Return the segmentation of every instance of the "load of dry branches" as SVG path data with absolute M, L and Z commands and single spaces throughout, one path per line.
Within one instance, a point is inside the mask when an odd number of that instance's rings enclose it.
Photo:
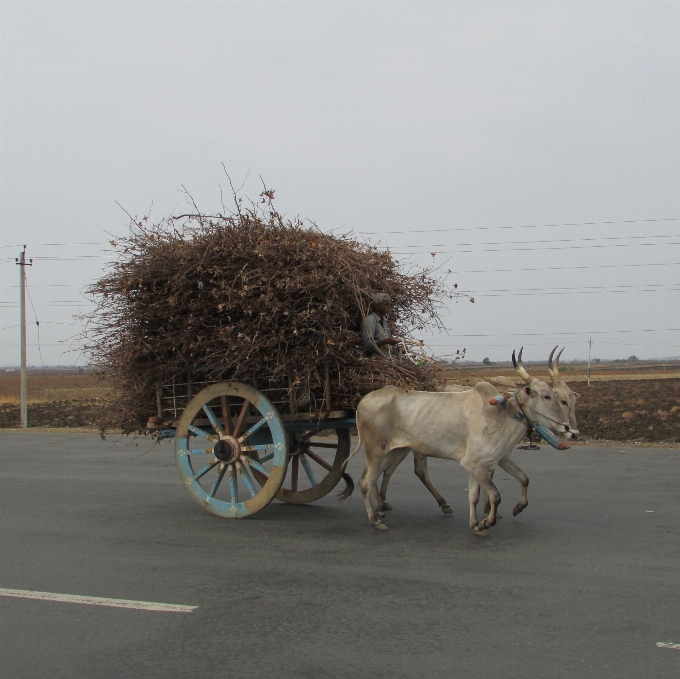
M 132 219 L 128 236 L 112 243 L 119 255 L 106 274 L 88 290 L 98 306 L 88 317 L 86 349 L 95 372 L 112 384 L 116 397 L 103 429 L 142 432 L 149 416 L 157 414 L 159 388 L 200 371 L 203 381 L 236 380 L 252 384 L 254 380 L 282 383 L 301 409 L 352 408 L 368 392 L 391 383 L 406 388 L 435 389 L 439 369 L 433 364 L 421 366 L 425 378 L 419 379 L 394 361 L 367 357 L 361 344 L 360 325 L 374 291 L 388 292 L 393 302 L 389 318 L 395 336 L 408 337 L 427 328 L 441 327 L 438 314 L 443 296 L 450 296 L 431 269 L 403 269 L 388 252 L 346 236 L 331 235 L 301 221 L 284 219 L 271 208 L 272 191 L 262 194 L 270 209 L 240 209 L 234 214 L 207 216 L 198 212 L 153 223 Z M 323 383 L 330 374 L 333 404 L 324 403 Z

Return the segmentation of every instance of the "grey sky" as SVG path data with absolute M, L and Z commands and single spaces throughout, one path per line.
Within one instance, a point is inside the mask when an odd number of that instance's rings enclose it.
M 78 354 L 65 354 L 63 341 L 78 331 L 70 315 L 85 307 L 79 290 L 100 275 L 106 259 L 81 257 L 101 254 L 109 234 L 123 234 L 126 220 L 115 200 L 131 212 L 158 218 L 184 206 L 183 183 L 206 212 L 219 206 L 223 162 L 238 184 L 251 171 L 244 193 L 257 196 L 260 174 L 275 192 L 278 210 L 315 220 L 321 228 L 363 233 L 418 263 L 443 262 L 456 273 L 449 278 L 476 297 L 475 305 L 459 302 L 444 317 L 450 332 L 431 341 L 440 355 L 465 346 L 471 359 L 504 359 L 523 342 L 528 359 L 544 359 L 555 343 L 567 344 L 566 358 L 585 358 L 590 335 L 595 357 L 680 355 L 680 134 L 680 3 L 376 3 L 2 2 L 1 105 L 2 365 L 18 363 L 17 244 L 26 243 L 35 266 L 27 271 L 40 325 L 44 363 L 72 363 Z M 670 218 L 674 221 L 526 228 L 501 227 Z M 29 327 L 29 363 L 39 364 L 35 325 Z M 56 248 L 45 243 L 102 243 Z

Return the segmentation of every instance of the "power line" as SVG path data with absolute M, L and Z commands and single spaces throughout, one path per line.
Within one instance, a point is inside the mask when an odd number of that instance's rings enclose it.
M 489 245 L 503 245 L 524 244 L 547 243 L 566 243 L 590 241 L 603 240 L 610 241 L 614 240 L 635 239 L 668 238 L 680 237 L 680 234 L 671 234 L 669 235 L 655 235 L 633 236 L 607 237 L 596 237 L 588 238 L 566 239 L 541 240 L 519 241 L 508 241 L 492 242 L 470 243 L 458 243 L 405 245 L 401 244 L 397 247 L 403 248 L 407 247 L 410 248 L 447 247 Z
M 47 321 L 41 321 L 41 324 L 45 325 L 46 324 L 60 325 L 73 326 L 77 326 L 81 324 L 73 323 L 55 322 Z M 19 323 L 11 326 L 2 326 L 1 330 L 13 329 L 19 327 Z
M 111 259 L 111 257 L 107 257 L 98 255 L 82 255 L 78 256 L 69 257 L 47 256 L 38 256 L 33 258 L 34 260 L 47 261 L 70 261 L 93 260 L 102 260 Z M 9 262 L 13 258 L 2 258 L 0 262 Z
M 634 293 L 663 292 L 671 292 L 676 291 L 680 292 L 680 287 L 676 288 L 662 289 L 616 290 L 608 290 L 596 291 L 578 290 L 570 292 L 536 292 L 532 293 L 512 292 L 501 294 L 493 294 L 475 293 L 474 298 L 495 297 L 518 296 L 534 296 L 557 295 L 595 294 L 612 293 L 625 293 L 630 294 Z
M 595 244 L 580 246 L 564 246 L 548 247 L 526 248 L 491 248 L 471 250 L 461 250 L 437 252 L 433 254 L 446 255 L 454 255 L 466 253 L 496 252 L 528 251 L 533 252 L 545 250 L 570 250 L 612 248 L 632 247 L 680 245 L 680 242 L 666 242 L 664 243 L 610 243 L 599 245 Z M 69 257 L 37 257 L 33 259 L 44 261 L 67 261 L 111 259 L 104 257 L 96 256 Z M 426 252 L 402 252 L 385 248 L 392 254 L 410 256 L 424 254 Z M 455 247 L 455 244 L 443 246 L 426 246 L 430 248 L 439 247 Z M 7 262 L 12 261 L 11 258 L 3 258 L 0 262 Z M 542 241 L 529 241 L 526 243 L 540 242 Z M 579 242 L 585 239 L 578 239 Z M 397 246 L 400 247 L 409 247 L 407 246 Z
M 528 251 L 534 252 L 544 250 L 573 250 L 603 248 L 613 248 L 632 247 L 680 245 L 680 242 L 672 242 L 670 243 L 634 243 L 612 244 L 596 245 L 574 246 L 543 247 L 533 248 L 504 248 L 490 249 L 468 250 L 458 250 L 446 252 L 438 252 L 434 254 L 442 255 L 454 255 L 464 253 L 495 252 Z M 419 253 L 394 251 L 390 250 L 390 254 L 414 256 L 415 255 L 426 254 L 425 252 Z
M 680 283 L 644 283 L 640 285 L 594 285 L 575 288 L 523 288 L 492 290 L 461 290 L 460 292 L 477 297 L 502 297 L 503 295 L 488 294 L 491 293 L 504 293 L 508 295 L 567 295 L 581 293 L 618 292 L 673 292 L 680 291 Z
M 29 298 L 34 314 L 35 321 L 37 328 L 37 337 L 38 341 L 37 345 L 44 376 L 49 394 L 51 399 L 51 391 L 48 377 L 46 372 L 43 358 L 41 349 L 40 336 L 40 323 L 37 317 L 37 313 L 32 298 L 31 292 L 27 282 L 27 278 L 24 273 L 25 278 L 26 288 Z
M 497 268 L 478 270 L 451 270 L 451 275 L 467 274 L 474 273 L 495 273 L 504 272 L 519 273 L 524 272 L 547 271 L 583 270 L 590 269 L 608 269 L 631 268 L 670 266 L 680 266 L 680 262 L 668 262 L 666 263 L 640 263 L 618 264 L 584 265 L 580 265 L 560 267 L 553 266 L 543 267 L 524 267 L 517 269 L 501 269 Z M 71 284 L 45 284 L 33 285 L 32 288 L 49 287 L 81 287 L 87 284 L 76 283 Z M 8 289 L 20 287 L 16 285 L 5 285 L 0 287 Z
M 479 270 L 452 270 L 451 274 L 484 273 L 511 272 L 555 271 L 568 270 L 579 269 L 621 268 L 655 266 L 679 266 L 680 262 L 673 262 L 671 263 L 638 263 L 624 264 L 582 265 L 562 267 L 547 267 L 510 269 L 498 269 L 498 268 Z
M 540 228 L 563 227 L 606 225 L 638 223 L 651 223 L 680 221 L 680 218 L 661 218 L 659 219 L 623 220 L 613 221 L 586 222 L 576 223 L 563 223 L 532 225 L 518 225 L 498 226 L 476 227 L 456 227 L 437 229 L 416 229 L 405 231 L 363 231 L 362 234 L 378 235 L 391 234 L 426 233 L 444 233 L 454 231 L 468 231 L 499 230 L 523 228 Z
M 79 243 L 42 243 L 26 244 L 27 247 L 56 247 L 65 246 L 69 247 L 73 246 L 90 245 L 106 245 L 109 243 L 99 242 L 83 242 Z M 6 245 L 0 246 L 0 248 L 10 248 L 23 247 L 23 243 L 22 245 Z
M 39 284 L 31 286 L 34 288 L 49 287 L 78 287 L 82 284 Z M 21 286 L 15 285 L 7 285 L 3 286 L 0 286 L 2 288 L 18 288 Z
M 604 331 L 559 332 L 541 333 L 531 333 L 527 332 L 521 333 L 501 333 L 505 336 L 528 337 L 537 337 L 541 336 L 556 337 L 567 335 L 573 336 L 584 335 L 621 334 L 627 334 L 639 332 L 645 333 L 662 332 L 680 332 L 680 328 L 667 328 L 663 329 L 616 330 Z M 451 333 L 451 337 L 497 337 L 499 333 L 491 334 L 462 334 L 456 333 L 452 330 L 446 329 Z

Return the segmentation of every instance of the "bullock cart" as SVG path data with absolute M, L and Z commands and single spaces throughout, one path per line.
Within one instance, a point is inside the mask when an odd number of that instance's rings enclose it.
M 343 465 L 350 453 L 350 431 L 356 424 L 353 411 L 332 408 L 331 372 L 326 368 L 324 385 L 318 385 L 317 393 L 298 394 L 290 376 L 287 380 L 257 377 L 249 384 L 233 381 L 217 381 L 204 370 L 196 368 L 157 388 L 157 414 L 149 419 L 147 430 L 160 438 L 174 438 L 177 470 L 187 490 L 194 500 L 210 513 L 223 518 L 244 518 L 261 510 L 275 498 L 293 504 L 303 504 L 316 501 L 331 492 L 343 478 L 351 490 L 354 481 L 344 472 Z M 311 403 L 320 404 L 321 410 L 312 410 Z

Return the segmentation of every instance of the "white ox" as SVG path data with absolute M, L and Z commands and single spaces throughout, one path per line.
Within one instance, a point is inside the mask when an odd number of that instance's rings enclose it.
M 575 404 L 577 396 L 561 378 L 559 372 L 559 360 L 564 348 L 559 352 L 554 361 L 552 360 L 557 346 L 551 351 L 548 362 L 548 369 L 558 402 L 568 423 L 568 430 L 563 436 L 569 439 L 576 439 L 579 435 L 575 412 Z M 513 509 L 514 517 L 529 505 L 527 492 L 529 480 L 524 471 L 509 458 L 511 450 L 499 460 L 498 465 L 516 479 L 521 487 L 520 499 Z M 449 504 L 437 490 L 430 479 L 427 464 L 427 457 L 414 453 L 414 472 L 433 496 L 445 514 L 451 514 L 452 510 Z M 395 460 L 391 466 L 384 472 L 380 488 L 381 508 L 383 512 L 392 509 L 386 498 L 388 485 L 392 474 L 410 451 L 407 450 Z M 513 351 L 513 363 L 516 370 L 526 384 L 530 384 L 532 379 L 522 364 L 522 348 L 516 360 Z M 471 387 L 450 384 L 444 391 L 451 392 L 469 391 Z M 507 378 L 500 377 L 493 380 L 495 385 L 514 386 L 513 382 Z M 485 492 L 484 511 L 488 514 L 490 507 L 489 496 Z
M 487 535 L 485 528 L 495 525 L 500 494 L 492 479 L 492 472 L 507 452 L 526 436 L 529 425 L 525 413 L 536 423 L 547 427 L 559 435 L 568 433 L 569 426 L 552 388 L 544 382 L 535 379 L 503 406 L 490 405 L 489 400 L 497 394 L 497 389 L 487 382 L 480 382 L 472 389 L 458 393 L 405 391 L 391 385 L 364 396 L 357 408 L 357 428 L 366 453 L 366 467 L 359 482 L 370 523 L 382 531 L 387 529 L 377 484 L 380 475 L 411 450 L 417 455 L 455 460 L 469 472 L 470 527 L 479 535 Z M 490 511 L 486 518 L 478 522 L 476 509 L 481 485 L 490 499 Z M 350 458 L 359 450 L 358 445 Z

